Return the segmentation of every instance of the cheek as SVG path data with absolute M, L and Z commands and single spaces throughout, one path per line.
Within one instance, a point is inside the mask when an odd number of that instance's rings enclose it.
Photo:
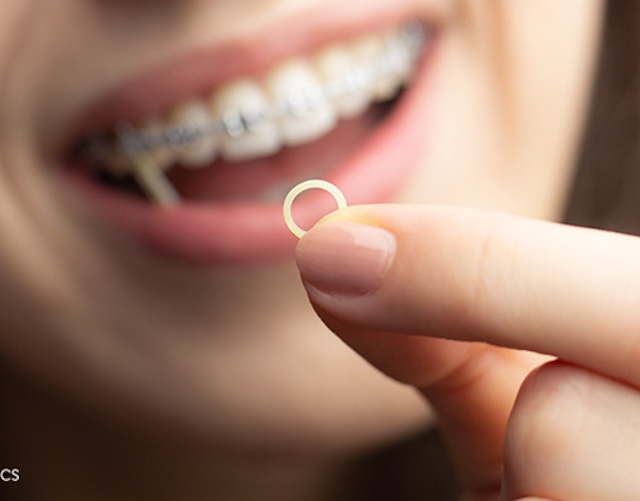
M 16 47 L 18 47 L 28 34 L 27 28 L 31 22 L 35 12 L 39 6 L 38 0 L 4 0 L 2 7 L 2 30 L 0 30 L 0 74 L 5 72 L 15 52 Z
M 498 27 L 498 32 L 504 34 L 494 40 L 494 64 L 488 66 L 492 72 L 496 99 L 500 104 L 500 120 L 502 144 L 502 176 L 507 187 L 522 200 L 520 212 L 528 216 L 557 219 L 563 209 L 584 123 L 595 64 L 601 17 L 600 2 L 569 2 L 525 4 L 504 3 L 504 25 Z
M 576 18 L 567 28 L 568 6 L 504 3 L 492 4 L 492 9 L 470 10 L 458 18 L 444 39 L 437 76 L 436 118 L 431 136 L 426 140 L 421 160 L 422 169 L 404 197 L 411 201 L 467 205 L 508 211 L 531 217 L 557 218 L 563 203 L 586 109 L 597 44 L 600 14 L 598 1 L 577 9 Z

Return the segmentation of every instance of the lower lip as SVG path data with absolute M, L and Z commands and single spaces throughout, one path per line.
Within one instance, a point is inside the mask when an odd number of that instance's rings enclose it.
M 265 264 L 291 256 L 297 240 L 286 227 L 282 213 L 282 204 L 253 204 L 187 203 L 171 208 L 163 208 L 111 189 L 107 189 L 84 176 L 68 176 L 81 190 L 75 190 L 83 195 L 88 209 L 118 233 L 137 243 L 149 251 L 174 261 L 201 267 L 239 265 L 243 266 Z M 432 77 L 437 42 L 434 36 L 429 51 L 413 84 L 391 113 L 363 144 L 325 178 L 341 190 L 350 205 L 390 201 L 410 179 L 427 135 L 426 130 L 432 114 Z M 308 227 L 335 208 L 335 202 L 325 194 L 314 191 L 295 202 L 294 214 L 299 226 Z

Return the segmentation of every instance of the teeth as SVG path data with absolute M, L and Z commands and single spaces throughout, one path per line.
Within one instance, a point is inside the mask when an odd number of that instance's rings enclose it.
M 217 145 L 215 136 L 211 136 L 199 135 L 201 136 L 180 148 L 175 156 L 175 160 L 183 166 L 193 168 L 198 168 L 206 166 L 212 163 L 216 156 Z M 170 121 L 170 125 L 184 130 L 189 129 L 196 130 L 205 128 L 212 120 L 211 115 L 203 102 L 193 100 L 177 108 L 171 116 Z
M 276 153 L 280 150 L 282 141 L 281 136 L 275 123 L 264 119 L 269 110 L 269 103 L 265 94 L 258 85 L 248 80 L 241 80 L 227 85 L 221 89 L 214 95 L 212 107 L 214 115 L 223 117 L 223 122 L 226 126 L 227 133 L 222 136 L 221 152 L 224 159 L 232 162 L 236 162 L 268 156 Z M 252 122 L 248 117 L 254 117 Z
M 337 119 L 335 111 L 332 105 L 325 96 L 324 89 L 309 63 L 302 60 L 293 60 L 283 64 L 275 69 L 267 78 L 267 87 L 271 96 L 275 102 L 282 102 L 286 103 L 288 113 L 284 114 L 279 120 L 280 130 L 283 136 L 284 143 L 289 146 L 295 146 L 309 142 L 322 137 L 335 126 Z
M 368 35 L 355 42 L 353 50 L 357 61 L 365 68 L 373 68 L 382 61 L 386 54 L 385 50 L 386 46 L 384 37 L 373 35 Z M 372 86 L 372 96 L 375 101 L 385 101 L 392 98 L 399 88 L 401 81 L 397 75 L 392 74 L 376 79 Z M 368 76 L 369 80 L 373 80 L 373 76 Z
M 411 77 L 419 55 L 428 41 L 428 34 L 419 22 L 409 22 L 396 29 L 359 38 L 353 42 L 321 48 L 311 59 L 289 59 L 271 70 L 263 80 L 238 79 L 214 91 L 205 100 L 191 100 L 175 108 L 165 122 L 156 117 L 148 118 L 136 127 L 116 128 L 114 141 L 102 135 L 88 138 L 90 147 L 86 152 L 89 160 L 118 175 L 136 171 L 133 158 L 143 154 L 160 172 L 176 164 L 186 167 L 197 168 L 210 165 L 218 155 L 230 162 L 238 162 L 274 155 L 284 146 L 296 146 L 316 140 L 334 128 L 338 119 L 353 118 L 363 113 L 372 101 L 384 101 L 392 98 Z
M 365 90 L 365 82 L 359 81 L 353 71 L 356 60 L 348 50 L 339 46 L 333 46 L 320 52 L 315 59 L 316 68 L 321 79 L 327 85 L 328 93 L 337 95 L 333 99 L 333 103 L 337 112 L 342 119 L 354 118 L 363 113 L 370 103 L 369 95 Z
M 387 78 L 382 78 L 381 81 L 393 89 L 391 91 L 394 95 L 404 83 L 410 80 L 413 75 L 414 67 L 411 56 L 411 51 L 405 46 L 404 37 L 409 35 L 401 30 L 392 30 L 385 36 L 386 51 L 378 63 L 380 72 L 387 75 Z M 418 36 L 417 32 L 414 36 Z

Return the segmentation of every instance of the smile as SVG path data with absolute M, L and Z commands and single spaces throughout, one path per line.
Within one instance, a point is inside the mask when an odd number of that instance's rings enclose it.
M 340 188 L 351 204 L 388 201 L 406 181 L 425 136 L 430 68 L 438 37 L 434 24 L 406 16 L 365 31 L 331 40 L 302 51 L 302 55 L 286 54 L 256 72 L 239 73 L 192 92 L 145 109 L 142 99 L 109 98 L 103 104 L 112 118 L 98 120 L 112 125 L 85 128 L 89 131 L 79 134 L 65 170 L 83 195 L 89 210 L 118 231 L 160 255 L 197 265 L 245 264 L 268 261 L 288 255 L 295 244 L 281 217 L 283 196 L 296 184 L 308 178 L 325 178 Z M 332 209 L 331 201 L 314 192 L 296 202 L 296 220 L 307 226 Z M 136 89 L 186 86 L 167 84 L 160 71 L 133 84 Z
M 173 167 L 197 169 L 209 166 L 220 156 L 226 162 L 237 163 L 275 155 L 284 147 L 295 147 L 312 142 L 324 136 L 336 127 L 338 120 L 353 119 L 365 113 L 371 104 L 391 101 L 414 74 L 419 57 L 425 49 L 428 37 L 427 29 L 417 21 L 410 21 L 397 28 L 363 36 L 349 43 L 324 47 L 310 57 L 290 59 L 275 66 L 260 80 L 244 78 L 224 84 L 202 99 L 189 99 L 163 115 L 169 118 L 145 117 L 137 128 L 129 122 L 120 121 L 115 129 L 84 138 L 79 149 L 86 162 L 102 171 L 108 177 L 133 177 L 151 200 L 163 206 L 179 203 L 180 195 L 162 174 Z

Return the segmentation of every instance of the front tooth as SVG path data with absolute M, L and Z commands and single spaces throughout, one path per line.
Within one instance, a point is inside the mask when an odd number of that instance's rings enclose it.
M 370 101 L 368 92 L 364 91 L 355 78 L 357 74 L 353 71 L 354 61 L 348 50 L 338 46 L 334 46 L 323 50 L 316 56 L 315 62 L 318 73 L 327 87 L 330 95 L 336 93 L 332 100 L 337 112 L 342 119 L 349 119 L 358 116 L 366 109 Z
M 214 160 L 216 156 L 217 150 L 216 138 L 211 134 L 204 134 L 196 139 L 178 148 L 176 154 L 177 160 L 183 167 L 200 168 L 211 164 Z M 205 130 L 208 125 L 212 122 L 212 118 L 204 104 L 198 100 L 193 100 L 177 108 L 170 116 L 170 126 L 181 127 L 192 130 Z
M 221 152 L 224 159 L 233 162 L 238 162 L 268 156 L 276 153 L 281 149 L 282 139 L 275 122 L 267 119 L 269 104 L 265 94 L 259 86 L 250 80 L 239 80 L 223 87 L 214 94 L 212 106 L 214 115 L 223 120 L 234 118 L 238 134 L 226 133 L 222 135 L 221 146 Z M 251 117 L 255 118 L 254 122 L 244 122 L 239 118 L 243 116 L 245 120 Z M 230 113 L 234 114 L 233 118 Z
M 332 105 L 325 96 L 324 89 L 308 63 L 302 60 L 292 60 L 284 63 L 271 72 L 267 79 L 267 87 L 272 98 L 278 103 L 287 103 L 287 112 L 278 120 L 285 143 L 289 146 L 294 146 L 310 142 L 323 136 L 335 126 L 337 120 L 336 113 Z
M 358 65 L 365 67 L 369 66 L 374 71 L 375 65 L 378 64 L 385 55 L 385 41 L 384 37 L 377 35 L 368 35 L 356 41 L 353 47 L 353 53 Z M 396 74 L 380 76 L 373 73 L 372 84 L 372 89 L 373 99 L 377 101 L 385 101 L 391 99 L 397 91 L 401 82 L 401 78 Z

